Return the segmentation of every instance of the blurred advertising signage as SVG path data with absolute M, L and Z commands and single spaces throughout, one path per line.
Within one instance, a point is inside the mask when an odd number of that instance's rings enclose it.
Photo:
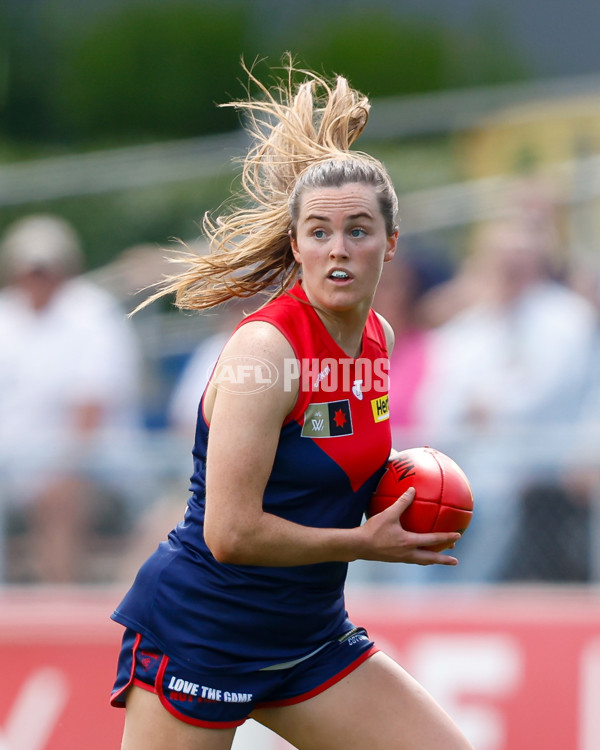
M 366 592 L 353 588 L 348 594 L 348 610 L 354 621 L 367 627 L 371 636 L 434 694 L 464 730 L 477 750 L 598 750 L 600 743 L 600 596 L 590 593 L 534 589 L 426 590 L 426 596 L 419 596 L 411 589 L 397 587 Z M 125 712 L 107 705 L 122 629 L 108 619 L 122 592 L 64 591 L 8 591 L 0 595 L 0 661 L 4 678 L 0 683 L 0 750 L 101 750 L 119 746 Z M 240 730 L 234 746 L 238 750 L 279 750 L 290 746 L 250 722 Z
M 599 750 L 600 742 L 600 597 L 597 593 L 532 587 L 511 589 L 497 588 L 488 589 L 428 591 L 426 599 L 396 588 L 377 595 L 357 593 L 349 602 L 349 610 L 354 619 L 364 624 L 381 647 L 397 660 L 436 697 L 461 727 L 477 750 L 530 750 L 535 747 L 550 750 Z

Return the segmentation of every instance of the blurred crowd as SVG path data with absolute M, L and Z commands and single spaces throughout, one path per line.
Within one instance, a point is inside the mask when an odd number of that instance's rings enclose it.
M 472 482 L 476 507 L 472 523 L 456 550 L 461 565 L 449 570 L 375 564 L 354 566 L 355 579 L 393 583 L 591 582 L 600 579 L 598 542 L 600 495 L 600 398 L 599 277 L 594 263 L 581 270 L 565 242 L 556 205 L 533 194 L 500 217 L 474 228 L 459 260 L 453 262 L 445 248 L 432 247 L 413 237 L 403 237 L 396 258 L 386 266 L 374 305 L 396 329 L 396 344 L 391 363 L 390 410 L 396 449 L 429 444 L 447 453 L 463 467 Z M 109 266 L 91 273 L 85 269 L 85 254 L 75 228 L 56 215 L 30 215 L 9 226 L 0 242 L 0 578 L 7 583 L 96 583 L 128 581 L 140 562 L 184 515 L 196 413 L 206 377 L 232 327 L 243 314 L 244 306 L 232 305 L 198 323 L 198 335 L 165 380 L 165 362 L 147 353 L 148 321 L 158 314 L 149 307 L 131 319 L 128 314 L 138 291 L 158 281 L 165 269 L 161 249 L 143 246 L 127 249 Z

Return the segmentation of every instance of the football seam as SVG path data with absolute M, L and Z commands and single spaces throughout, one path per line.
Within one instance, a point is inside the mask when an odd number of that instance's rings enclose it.
M 435 519 L 433 525 L 433 529 L 437 525 L 440 515 L 444 499 L 445 479 L 445 475 L 443 467 L 435 453 L 430 449 L 430 453 L 434 459 L 440 471 L 441 479 L 441 488 L 437 511 Z

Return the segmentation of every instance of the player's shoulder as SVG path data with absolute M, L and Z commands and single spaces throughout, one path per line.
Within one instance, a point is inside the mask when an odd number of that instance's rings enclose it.
M 241 342 L 245 344 L 260 346 L 274 347 L 276 351 L 283 351 L 287 356 L 302 349 L 302 343 L 312 336 L 311 329 L 311 319 L 317 316 L 311 316 L 312 307 L 292 293 L 283 293 L 246 317 L 238 325 L 234 333 L 237 343 Z
M 222 361 L 226 358 L 242 358 L 262 360 L 276 367 L 280 366 L 286 358 L 295 358 L 294 350 L 291 344 L 284 334 L 277 326 L 270 322 L 261 320 L 249 320 L 244 322 L 236 328 L 222 350 L 220 360 Z
M 255 425 L 271 420 L 283 419 L 291 410 L 297 394 L 297 380 L 286 379 L 285 374 L 294 358 L 294 352 L 289 342 L 277 328 L 265 321 L 250 321 L 236 328 L 223 348 L 210 379 L 210 386 L 205 393 L 204 409 L 207 420 L 211 423 L 214 405 L 218 396 L 221 402 L 236 400 L 238 396 L 254 395 L 253 399 L 245 401 L 244 408 L 247 418 L 251 415 Z
M 388 356 L 392 353 L 395 341 L 395 335 L 392 327 L 390 323 L 379 313 L 375 311 L 375 315 L 381 326 L 385 339 Z

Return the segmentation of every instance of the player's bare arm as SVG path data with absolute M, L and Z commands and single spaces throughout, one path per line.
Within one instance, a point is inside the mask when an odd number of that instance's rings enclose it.
M 453 564 L 453 558 L 421 549 L 428 544 L 455 540 L 446 534 L 415 535 L 404 531 L 398 522 L 400 512 L 386 514 L 375 522 L 369 521 L 367 528 L 345 529 L 326 529 L 303 526 L 263 511 L 263 494 L 273 463 L 282 423 L 293 407 L 297 394 L 297 382 L 293 387 L 281 377 L 269 389 L 259 390 L 251 378 L 238 377 L 234 387 L 210 387 L 205 403 L 205 416 L 212 426 L 207 458 L 207 489 L 205 527 L 205 539 L 214 556 L 221 562 L 238 564 L 288 566 L 337 560 L 348 561 L 357 559 L 388 560 L 404 562 Z M 240 328 L 232 338 L 219 359 L 231 368 L 236 362 L 244 365 L 253 356 L 270 362 L 280 373 L 284 372 L 286 358 L 294 358 L 294 351 L 281 333 L 268 323 L 252 322 Z M 408 505 L 409 497 L 401 501 Z

